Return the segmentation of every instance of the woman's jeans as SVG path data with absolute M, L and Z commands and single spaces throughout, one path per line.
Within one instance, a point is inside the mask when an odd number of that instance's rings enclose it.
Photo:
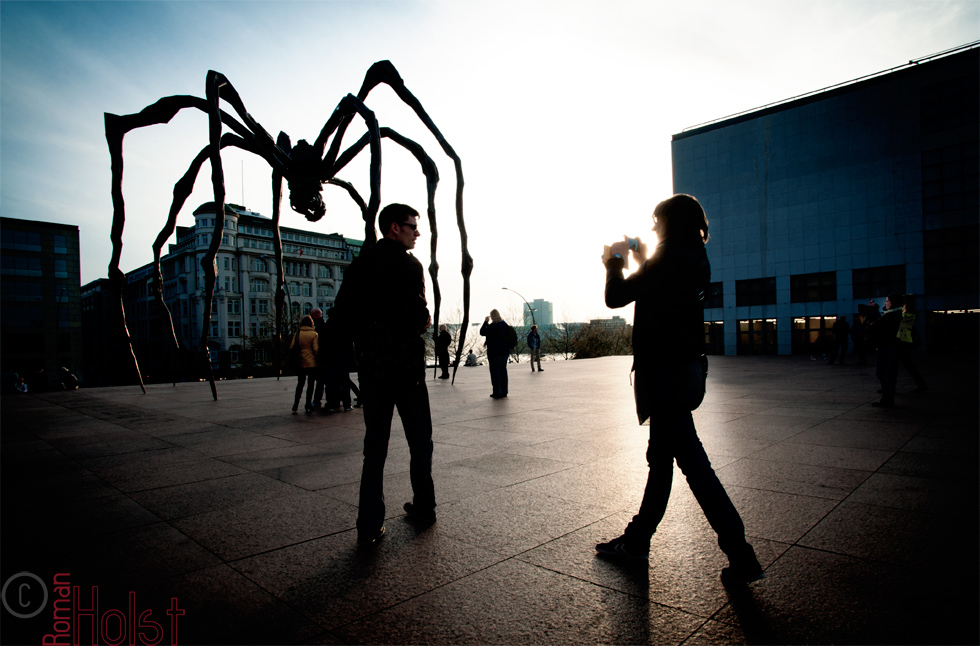
M 675 461 L 686 477 L 689 485 L 711 526 L 717 534 L 719 546 L 733 563 L 755 555 L 746 541 L 743 522 L 715 473 L 698 437 L 689 406 L 700 399 L 702 383 L 702 365 L 698 361 L 681 366 L 650 370 L 636 370 L 634 386 L 638 411 L 650 411 L 650 438 L 646 456 L 650 471 L 640 509 L 627 527 L 625 534 L 632 541 L 648 545 L 665 513 L 670 495 Z
M 307 407 L 310 407 L 314 391 L 314 386 L 316 367 L 312 368 L 301 368 L 298 372 L 297 384 L 295 392 L 294 403 L 294 411 L 298 406 L 306 384 L 306 398 L 305 402 Z

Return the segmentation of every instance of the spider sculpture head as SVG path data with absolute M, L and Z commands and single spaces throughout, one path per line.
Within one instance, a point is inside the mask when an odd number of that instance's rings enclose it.
M 321 161 L 314 149 L 306 140 L 299 140 L 289 153 L 291 162 L 288 180 L 289 196 L 291 208 L 298 213 L 302 214 L 311 222 L 317 221 L 324 216 L 326 209 L 321 197 L 322 189 L 322 184 L 320 180 L 320 167 Z

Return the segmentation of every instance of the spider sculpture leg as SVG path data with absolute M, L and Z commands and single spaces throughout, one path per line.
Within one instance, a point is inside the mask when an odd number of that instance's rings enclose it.
M 112 288 L 119 299 L 121 328 L 128 358 L 139 381 L 142 391 L 146 392 L 138 362 L 132 347 L 132 341 L 127 327 L 122 297 L 125 280 L 125 275 L 119 267 L 123 243 L 122 237 L 125 225 L 125 204 L 122 192 L 123 162 L 123 141 L 125 134 L 134 129 L 151 125 L 167 123 L 182 109 L 191 107 L 201 109 L 202 105 L 199 98 L 184 96 L 165 97 L 138 113 L 121 116 L 109 113 L 104 114 L 106 137 L 111 159 L 113 220 L 110 236 L 112 244 L 112 253 L 108 270 L 108 274 Z
M 468 239 L 463 218 L 463 191 L 464 183 L 460 158 L 424 109 L 421 103 L 407 88 L 394 66 L 388 61 L 378 61 L 368 70 L 358 96 L 363 102 L 372 89 L 381 83 L 385 83 L 394 90 L 398 97 L 412 109 L 436 139 L 447 156 L 453 160 L 456 176 L 456 186 L 455 207 L 461 243 L 463 287 L 464 315 L 456 351 L 456 360 L 453 373 L 453 384 L 464 344 L 469 321 L 470 287 L 470 277 L 474 263 L 468 249 Z M 433 287 L 436 310 L 439 308 L 440 296 L 437 281 L 433 275 Z M 434 226 L 432 245 L 434 251 L 437 235 Z
M 368 131 L 365 136 L 370 149 L 370 196 L 366 208 L 362 208 L 362 216 L 365 222 L 365 245 L 373 244 L 377 240 L 374 228 L 380 201 L 381 155 L 379 127 L 374 113 L 366 107 L 362 101 L 349 93 L 341 101 L 321 131 L 316 144 L 313 148 L 316 153 L 316 162 L 312 168 L 307 170 L 314 173 L 313 178 L 318 187 L 334 178 L 334 173 L 322 174 L 324 164 L 318 160 L 327 138 L 342 124 L 348 124 L 357 113 L 364 121 Z M 277 310 L 277 336 L 282 346 L 282 309 L 285 299 L 282 259 L 281 237 L 278 216 L 280 209 L 283 173 L 277 173 L 277 167 L 273 165 L 273 216 L 275 236 L 275 249 L 278 277 L 278 284 L 276 296 Z M 291 151 L 289 139 L 284 133 L 280 133 L 276 148 L 288 156 Z M 293 177 L 285 176 L 291 181 L 311 179 L 300 177 L 300 170 L 293 167 Z M 315 221 L 320 217 L 307 214 L 308 219 Z M 356 201 L 363 206 L 363 201 L 358 197 Z M 291 186 L 291 204 L 293 199 Z
M 434 342 L 438 334 L 441 296 L 438 280 L 437 243 L 438 237 L 435 204 L 435 194 L 439 180 L 438 170 L 432 159 L 418 143 L 398 133 L 390 128 L 384 127 L 379 129 L 381 137 L 391 139 L 411 153 L 419 163 L 426 179 L 427 193 L 427 217 L 430 228 L 430 258 L 429 273 L 433 282 L 434 306 L 432 330 Z M 359 153 L 368 142 L 367 134 L 345 151 L 334 167 L 337 172 Z M 327 182 L 345 187 L 358 204 L 362 206 L 362 217 L 367 218 L 366 210 L 360 197 L 352 187 L 344 181 L 330 180 Z
M 272 179 L 272 214 L 274 238 L 274 251 L 277 282 L 275 293 L 276 313 L 276 349 L 275 358 L 277 380 L 281 372 L 281 358 L 284 340 L 282 334 L 283 307 L 286 295 L 284 286 L 283 257 L 280 227 L 282 184 L 283 174 L 274 168 Z M 288 154 L 291 149 L 289 137 L 281 131 L 276 144 Z
M 219 160 L 218 178 L 220 179 L 220 149 L 224 144 L 220 136 L 220 123 L 224 123 L 239 135 L 235 140 L 235 145 L 260 155 L 272 166 L 282 165 L 282 160 L 276 154 L 275 146 L 266 132 L 247 115 L 236 93 L 224 77 L 214 72 L 209 72 L 208 79 L 210 103 L 198 97 L 180 95 L 163 98 L 138 113 L 122 116 L 105 113 L 106 136 L 111 158 L 112 181 L 113 221 L 110 237 L 113 247 L 108 273 L 112 286 L 120 299 L 121 327 L 131 363 L 145 394 L 145 387 L 126 324 L 121 292 L 125 284 L 125 274 L 119 269 L 122 247 L 122 236 L 125 224 L 125 205 L 122 192 L 123 162 L 122 146 L 125 135 L 131 130 L 148 126 L 168 123 L 177 113 L 186 108 L 193 108 L 209 114 L 212 133 L 217 132 L 209 148 L 211 158 Z M 229 100 L 247 125 L 243 125 L 217 108 L 218 98 Z M 179 201 L 177 194 L 192 186 L 196 171 L 189 171 L 175 189 L 174 209 Z M 212 394 L 217 399 L 212 375 L 211 375 Z M 227 97 L 217 91 L 223 87 Z M 222 218 L 216 218 L 216 224 L 223 223 Z M 206 367 L 210 375 L 210 362 Z M 159 264 L 156 268 L 159 275 Z
M 154 260 L 154 273 L 153 292 L 158 306 L 165 315 L 165 319 L 169 333 L 168 340 L 172 342 L 174 349 L 179 349 L 179 344 L 177 340 L 172 318 L 172 314 L 163 297 L 163 279 L 161 267 L 161 255 L 163 246 L 175 231 L 177 216 L 191 192 L 195 179 L 208 155 L 208 151 L 206 147 L 197 155 L 184 175 L 175 185 L 173 191 L 174 196 L 168 216 L 168 220 L 157 237 L 153 244 Z

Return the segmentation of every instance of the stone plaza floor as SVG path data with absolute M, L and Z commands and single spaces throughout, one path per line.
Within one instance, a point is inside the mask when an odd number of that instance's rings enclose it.
M 492 400 L 487 366 L 459 369 L 454 384 L 429 378 L 435 445 L 433 473 L 439 505 L 437 523 L 423 530 L 407 522 L 401 504 L 411 499 L 406 441 L 396 420 L 386 469 L 387 535 L 374 549 L 358 548 L 354 529 L 363 433 L 362 411 L 320 416 L 290 414 L 294 378 L 220 381 L 215 402 L 206 383 L 99 388 L 2 397 L 0 401 L 0 522 L 4 591 L 0 643 L 67 643 L 69 637 L 116 643 L 247 644 L 537 644 L 978 643 L 980 639 L 980 528 L 977 358 L 918 357 L 931 391 L 914 394 L 908 374 L 900 373 L 897 409 L 876 409 L 874 366 L 830 366 L 801 357 L 712 357 L 707 398 L 694 417 L 705 448 L 743 519 L 767 576 L 743 590 L 725 590 L 718 577 L 727 560 L 679 471 L 667 514 L 653 541 L 649 566 L 631 567 L 596 557 L 594 543 L 617 536 L 638 507 L 644 485 L 646 429 L 636 426 L 627 357 L 545 363 L 545 373 L 531 373 L 527 363 L 510 366 L 510 397 Z

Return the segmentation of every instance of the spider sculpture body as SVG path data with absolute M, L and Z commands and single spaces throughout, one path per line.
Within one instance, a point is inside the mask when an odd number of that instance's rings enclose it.
M 142 389 L 146 391 L 126 323 L 121 297 L 126 277 L 119 267 L 125 218 L 125 207 L 122 190 L 123 160 L 122 146 L 124 135 L 135 129 L 169 122 L 181 109 L 194 108 L 209 115 L 209 140 L 174 187 L 169 218 L 153 244 L 155 272 L 154 297 L 170 324 L 168 338 L 179 348 L 170 313 L 162 295 L 161 249 L 175 231 L 177 216 L 190 194 L 204 161 L 210 161 L 216 217 L 210 245 L 201 262 L 205 278 L 202 331 L 200 349 L 215 401 L 217 393 L 208 352 L 209 324 L 217 272 L 216 257 L 223 237 L 225 197 L 221 150 L 230 145 L 262 157 L 272 169 L 274 249 L 277 275 L 276 300 L 276 335 L 281 347 L 283 312 L 285 298 L 282 246 L 279 222 L 283 178 L 287 181 L 291 208 L 313 222 L 321 219 L 326 211 L 321 195 L 324 183 L 344 188 L 360 208 L 365 225 L 365 247 L 376 242 L 375 224 L 379 207 L 381 174 L 381 139 L 386 138 L 405 148 L 418 160 L 426 180 L 428 200 L 427 215 L 431 232 L 429 272 L 433 283 L 434 301 L 433 330 L 438 332 L 441 297 L 436 257 L 437 235 L 434 197 L 439 178 L 436 165 L 420 145 L 388 128 L 379 127 L 375 114 L 364 103 L 370 91 L 383 82 L 419 117 L 454 164 L 456 176 L 455 211 L 461 240 L 464 314 L 456 355 L 458 365 L 468 325 L 472 259 L 468 251 L 462 200 L 463 181 L 461 160 L 389 61 L 380 61 L 370 67 L 357 95 L 347 94 L 336 107 L 312 145 L 301 139 L 294 147 L 283 131 L 275 141 L 247 111 L 236 90 L 224 75 L 212 70 L 207 73 L 205 98 L 184 95 L 165 97 L 135 114 L 123 115 L 105 114 L 106 135 L 111 157 L 113 216 L 111 237 L 113 251 L 108 270 L 110 281 L 118 292 L 123 334 Z M 370 154 L 370 195 L 366 203 L 352 184 L 335 176 L 367 146 Z M 350 123 L 359 116 L 367 130 L 359 140 L 341 152 L 342 139 Z M 237 118 L 221 109 L 221 100 L 233 108 Z

